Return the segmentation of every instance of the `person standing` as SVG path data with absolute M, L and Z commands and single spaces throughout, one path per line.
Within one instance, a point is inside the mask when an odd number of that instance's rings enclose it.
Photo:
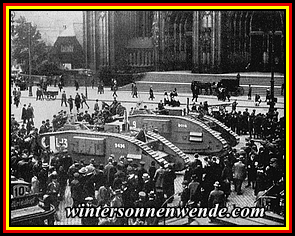
M 21 118 L 22 119 L 24 124 L 25 124 L 28 118 L 27 115 L 27 111 L 26 104 L 24 104 L 22 109 L 22 113 Z
M 31 104 L 30 102 L 27 109 L 27 117 L 28 121 L 29 121 L 33 122 L 34 114 L 34 109 Z
M 83 108 L 83 104 L 84 102 L 87 107 L 89 110 L 89 105 L 87 104 L 87 100 L 85 99 L 87 99 L 85 95 L 82 93 L 81 94 L 81 99 L 82 97 L 81 104 L 81 108 Z
M 252 88 L 250 84 L 249 83 L 248 92 L 248 100 L 251 100 L 252 92 Z
M 219 209 L 226 206 L 225 202 L 226 203 L 225 199 L 225 195 L 223 191 L 219 189 L 221 188 L 221 186 L 218 180 L 214 184 L 214 190 L 211 191 L 209 195 L 208 202 L 208 207 L 210 208 L 214 208 L 217 204 Z M 209 217 L 209 223 L 210 221 L 211 223 L 214 218 Z
M 79 111 L 81 103 L 81 98 L 78 92 L 75 97 L 75 104 L 78 114 L 79 112 Z
M 60 93 L 63 87 L 62 82 L 59 82 L 58 85 L 60 91 Z
M 154 100 L 155 99 L 154 94 L 154 92 L 152 86 L 150 86 L 149 93 L 149 100 Z
M 134 81 L 132 89 L 132 98 L 136 97 L 137 99 L 138 97 L 138 89 L 136 84 Z
M 233 172 L 233 178 L 235 187 L 235 191 L 236 191 L 238 195 L 240 195 L 242 194 L 241 190 L 242 186 L 242 184 L 246 176 L 246 167 L 244 163 L 242 162 L 243 158 L 243 155 L 240 154 L 238 161 L 239 162 L 234 163 L 232 170 Z
M 61 101 L 61 105 L 62 107 L 64 102 L 66 107 L 67 107 L 67 99 L 65 91 L 63 91 Z
M 100 100 L 96 99 L 96 101 L 94 105 L 94 109 L 95 113 L 98 113 L 99 111 L 99 105 L 98 101 Z
M 79 84 L 77 80 L 75 80 L 75 84 L 76 90 L 77 92 L 79 88 Z
M 117 85 L 117 81 L 115 78 L 113 81 L 113 92 L 112 96 L 114 97 L 118 97 L 117 92 L 118 88 Z
M 91 81 L 92 89 L 94 88 L 95 83 L 94 76 Z
M 98 93 L 100 94 L 104 94 L 104 85 L 103 80 L 100 80 L 98 83 Z
M 164 195 L 164 191 L 163 186 L 164 176 L 166 171 L 163 163 L 160 163 L 160 168 L 157 169 L 155 173 L 153 181 L 155 184 L 155 186 L 156 196 L 159 201 L 159 205 L 161 205 L 163 204 L 165 200 Z
M 67 101 L 68 101 L 69 106 L 70 110 L 70 114 L 72 112 L 73 108 L 73 102 L 74 100 L 71 95 L 70 96 Z
M 20 89 L 19 87 L 16 93 L 15 102 L 16 107 L 18 108 L 18 107 L 20 103 L 21 93 Z
M 238 102 L 237 104 L 237 100 L 236 98 L 232 104 L 232 112 L 233 114 L 236 110 L 237 106 Z

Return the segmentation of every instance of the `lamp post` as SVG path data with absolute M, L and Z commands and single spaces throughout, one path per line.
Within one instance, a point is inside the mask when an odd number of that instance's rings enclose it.
M 275 105 L 277 101 L 277 98 L 274 97 L 274 65 L 275 67 L 274 58 L 274 39 L 275 33 L 274 22 L 274 18 L 276 17 L 273 17 L 272 20 L 272 30 L 270 34 L 271 39 L 270 42 L 270 60 L 271 66 L 270 64 L 271 70 L 271 75 L 270 86 L 271 84 L 270 91 L 270 99 L 268 103 L 269 107 L 269 113 L 272 114 L 273 114 Z
M 28 27 L 28 46 L 29 62 L 29 76 L 28 80 L 29 90 L 29 96 L 33 96 L 32 91 L 32 86 L 31 71 L 31 22 L 27 22 L 26 24 Z

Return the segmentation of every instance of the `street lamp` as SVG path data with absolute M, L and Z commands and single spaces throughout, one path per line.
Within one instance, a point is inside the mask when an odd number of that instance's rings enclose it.
M 32 91 L 32 86 L 31 71 L 31 22 L 27 22 L 26 24 L 28 27 L 28 46 L 29 62 L 29 77 L 28 81 L 29 87 L 29 96 L 33 96 Z
M 271 38 L 270 45 L 270 54 L 271 72 L 271 78 L 270 85 L 271 83 L 270 94 L 270 99 L 268 103 L 266 103 L 270 106 L 269 109 L 269 113 L 272 114 L 273 114 L 275 105 L 277 101 L 277 98 L 274 97 L 274 61 L 274 40 L 275 34 L 274 21 L 275 17 L 272 17 L 272 30 L 270 34 Z

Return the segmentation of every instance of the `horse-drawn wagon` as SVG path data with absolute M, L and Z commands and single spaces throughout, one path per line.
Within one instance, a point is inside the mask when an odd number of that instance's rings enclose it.
M 225 88 L 226 91 L 232 96 L 240 96 L 244 94 L 244 90 L 239 84 L 239 80 L 237 79 L 221 79 L 219 83 L 218 81 L 217 87 L 220 88 Z

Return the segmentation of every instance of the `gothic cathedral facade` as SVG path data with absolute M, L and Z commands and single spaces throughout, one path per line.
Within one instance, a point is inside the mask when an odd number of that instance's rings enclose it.
M 95 71 L 104 68 L 128 69 L 135 71 L 190 71 L 194 73 L 217 73 L 249 71 L 277 71 L 284 72 L 285 62 L 285 11 L 260 11 L 256 10 L 230 11 L 220 10 L 198 11 L 175 11 L 83 11 L 83 17 L 84 47 L 86 66 Z

